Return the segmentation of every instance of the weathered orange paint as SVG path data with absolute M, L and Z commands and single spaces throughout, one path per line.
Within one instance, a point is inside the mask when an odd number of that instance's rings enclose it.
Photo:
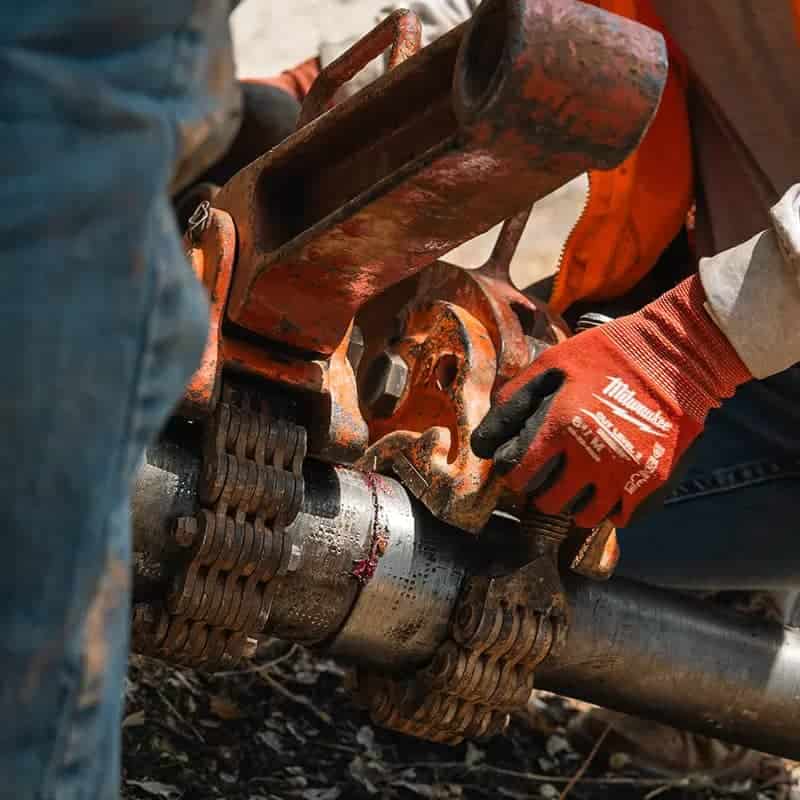
M 662 37 L 649 29 L 573 0 L 487 0 L 470 23 L 450 33 L 356 95 L 304 127 L 232 179 L 214 201 L 235 218 L 239 240 L 238 260 L 228 312 L 235 323 L 265 338 L 317 354 L 330 355 L 340 344 L 354 315 L 370 298 L 428 265 L 449 250 L 512 215 L 588 168 L 611 168 L 625 159 L 638 143 L 659 102 L 667 69 Z

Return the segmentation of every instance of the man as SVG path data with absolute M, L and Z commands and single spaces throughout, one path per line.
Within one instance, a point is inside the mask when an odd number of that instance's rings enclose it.
M 3 120 L 0 124 L 0 246 L 2 250 L 2 325 L 6 347 L 0 386 L 0 526 L 4 562 L 0 580 L 0 796 L 17 800 L 111 800 L 118 797 L 120 722 L 128 639 L 130 551 L 128 504 L 130 482 L 143 451 L 172 408 L 200 356 L 207 333 L 206 300 L 185 259 L 168 198 L 224 151 L 239 121 L 227 27 L 229 4 L 205 0 L 93 0 L 85 2 L 31 0 L 4 4 L 0 12 Z
M 544 513 L 571 513 L 579 524 L 591 527 L 610 517 L 620 528 L 621 574 L 652 583 L 692 590 L 756 589 L 797 590 L 800 586 L 800 535 L 795 518 L 800 479 L 800 159 L 800 94 L 794 86 L 800 67 L 799 0 L 596 0 L 594 4 L 654 27 L 666 34 L 671 64 L 669 81 L 657 116 L 637 152 L 611 173 L 590 173 L 587 207 L 565 243 L 559 270 L 547 299 L 559 311 L 625 296 L 650 270 L 684 226 L 691 206 L 696 203 L 693 264 L 679 272 L 692 275 L 640 311 L 581 334 L 547 352 L 499 393 L 494 407 L 472 438 L 476 454 L 493 460 L 512 488 L 529 496 Z M 600 715 L 614 724 L 614 745 L 663 770 L 724 772 L 749 766 L 751 754 L 664 728 Z M 479 0 L 418 0 L 406 4 L 422 17 L 428 42 L 469 17 Z M 296 91 L 289 73 L 278 82 Z M 597 714 L 582 721 L 588 731 Z M 643 515 L 646 500 L 655 510 Z

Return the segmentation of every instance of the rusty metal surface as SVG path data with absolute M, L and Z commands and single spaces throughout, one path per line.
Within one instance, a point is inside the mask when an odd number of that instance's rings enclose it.
M 311 452 L 319 458 L 332 462 L 351 463 L 363 454 L 368 442 L 368 428 L 360 409 L 355 372 L 349 358 L 352 324 L 345 337 L 328 360 L 318 362 L 323 372 L 323 390 L 313 397 L 309 427 L 309 443 Z
M 218 398 L 221 371 L 224 359 L 220 352 L 222 340 L 222 329 L 231 281 L 236 249 L 236 231 L 231 215 L 212 207 L 207 221 L 200 236 L 188 233 L 185 238 L 189 260 L 196 275 L 208 290 L 210 303 L 209 333 L 200 365 L 188 383 L 179 410 L 179 414 L 192 418 L 201 418 L 210 414 Z
M 309 433 L 311 450 L 317 455 L 330 460 L 351 462 L 362 454 L 367 444 L 368 431 L 359 409 L 354 369 L 348 357 L 351 330 L 329 358 L 308 359 L 262 342 L 251 341 L 225 327 L 225 316 L 235 261 L 236 233 L 230 214 L 211 207 L 198 225 L 187 231 L 185 242 L 189 259 L 195 273 L 209 291 L 210 307 L 209 333 L 201 364 L 188 383 L 179 411 L 185 417 L 203 419 L 211 415 L 218 401 L 224 370 L 247 374 L 307 394 L 308 416 L 315 421 Z
M 409 490 L 438 517 L 465 530 L 478 532 L 496 505 L 502 485 L 491 480 L 492 462 L 475 457 L 470 445 L 470 435 L 488 411 L 496 375 L 496 351 L 484 327 L 462 307 L 441 301 L 418 305 L 409 312 L 403 336 L 392 348 L 392 355 L 409 365 L 408 387 L 394 412 L 387 417 L 376 415 L 369 419 L 371 444 L 359 463 L 366 470 L 395 473 Z
M 473 577 L 467 580 L 452 618 L 450 636 L 438 649 L 431 663 L 409 681 L 361 670 L 357 677 L 357 696 L 377 724 L 435 742 L 458 744 L 465 738 L 486 738 L 504 731 L 512 711 L 524 708 L 533 689 L 535 669 L 546 658 L 555 656 L 563 648 L 567 633 L 567 604 L 558 571 L 558 550 L 572 527 L 568 518 L 545 516 L 532 512 L 522 526 L 529 554 L 526 563 L 505 576 Z
M 253 646 L 254 637 L 265 629 L 278 577 L 298 567 L 302 554 L 285 528 L 298 514 L 304 495 L 302 467 L 306 452 L 306 430 L 273 416 L 267 402 L 238 387 L 227 385 L 206 428 L 199 488 L 200 511 L 194 516 L 178 518 L 173 534 L 175 545 L 187 553 L 184 565 L 177 570 L 164 609 L 140 607 L 132 628 L 136 649 L 196 667 L 238 663 Z
M 613 575 L 619 560 L 620 552 L 616 529 L 610 522 L 606 521 L 588 532 L 584 531 L 580 532 L 582 539 L 579 544 L 577 551 L 570 561 L 570 569 L 574 572 L 590 579 L 603 581 L 610 579 Z
M 555 344 L 566 339 L 570 332 L 566 323 L 543 304 L 519 292 L 512 284 L 506 270 L 496 269 L 499 260 L 496 250 L 500 248 L 502 260 L 511 260 L 518 240 L 511 243 L 501 233 L 495 253 L 481 270 L 464 270 L 441 261 L 420 273 L 416 291 L 417 302 L 443 300 L 460 306 L 468 311 L 484 326 L 496 351 L 497 361 L 497 376 L 495 390 L 529 364 L 538 348 Z
M 386 50 L 390 50 L 387 66 L 390 71 L 419 51 L 422 37 L 422 26 L 416 14 L 404 9 L 398 9 L 380 23 L 341 56 L 321 71 L 304 101 L 297 127 L 303 127 L 321 115 L 332 101 L 338 89 L 354 77 L 372 61 L 382 55 Z
M 485 264 L 475 272 L 496 279 L 513 286 L 510 272 L 511 264 L 533 209 L 532 207 L 522 211 L 506 220 L 504 222 L 489 258 Z
M 503 491 L 503 483 L 494 479 L 491 461 L 479 459 L 473 454 L 469 438 L 489 408 L 493 394 L 505 382 L 530 363 L 535 350 L 566 338 L 566 325 L 507 283 L 496 272 L 491 276 L 438 262 L 419 274 L 412 291 L 400 292 L 393 307 L 384 297 L 375 301 L 380 313 L 368 313 L 362 322 L 367 346 L 361 376 L 361 402 L 369 424 L 371 445 L 359 462 L 365 469 L 393 473 L 439 518 L 467 531 L 478 532 L 496 507 Z M 510 258 L 511 250 L 507 245 L 505 256 Z
M 236 175 L 218 194 L 214 202 L 235 217 L 239 239 L 238 261 L 229 309 L 231 320 L 257 334 L 314 353 L 330 354 L 340 345 L 358 308 L 381 291 L 426 266 L 457 245 L 491 228 L 588 168 L 612 167 L 620 163 L 639 141 L 657 106 L 667 71 L 663 39 L 652 31 L 573 0 L 487 0 L 469 25 L 458 28 L 298 132 Z

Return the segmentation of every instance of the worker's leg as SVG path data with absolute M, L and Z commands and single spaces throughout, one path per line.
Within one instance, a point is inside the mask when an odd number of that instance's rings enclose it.
M 5 355 L 0 366 L 0 771 L 0 797 L 18 800 L 110 800 L 117 797 L 119 732 L 129 615 L 129 545 L 127 511 L 129 485 L 143 448 L 162 424 L 201 353 L 206 331 L 204 298 L 185 261 L 169 207 L 167 190 L 182 139 L 213 103 L 206 90 L 207 55 L 201 11 L 224 14 L 224 4 L 208 2 L 206 10 L 190 0 L 91 0 L 84 2 L 31 0 L 5 4 L 0 12 L 0 305 L 0 326 Z
M 688 589 L 800 589 L 800 524 L 797 517 L 800 494 L 800 365 L 768 380 L 745 385 L 723 407 L 710 415 L 706 431 L 691 453 L 689 471 L 676 494 L 669 499 L 665 507 L 620 532 L 621 552 L 620 574 L 648 582 Z

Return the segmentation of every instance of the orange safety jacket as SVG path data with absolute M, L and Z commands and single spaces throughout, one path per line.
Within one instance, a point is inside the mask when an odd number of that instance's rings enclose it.
M 670 61 L 668 77 L 661 103 L 653 121 L 638 148 L 617 168 L 607 171 L 590 171 L 588 175 L 589 191 L 584 209 L 565 242 L 550 300 L 555 311 L 562 312 L 578 300 L 604 300 L 621 296 L 644 277 L 685 224 L 693 199 L 693 163 L 687 101 L 689 71 L 685 59 L 664 29 L 649 0 L 588 0 L 594 5 L 656 29 L 665 36 Z M 319 69 L 319 60 L 312 59 L 268 82 L 285 89 L 302 101 Z M 799 34 L 800 30 L 800 0 L 788 0 L 792 3 Z

